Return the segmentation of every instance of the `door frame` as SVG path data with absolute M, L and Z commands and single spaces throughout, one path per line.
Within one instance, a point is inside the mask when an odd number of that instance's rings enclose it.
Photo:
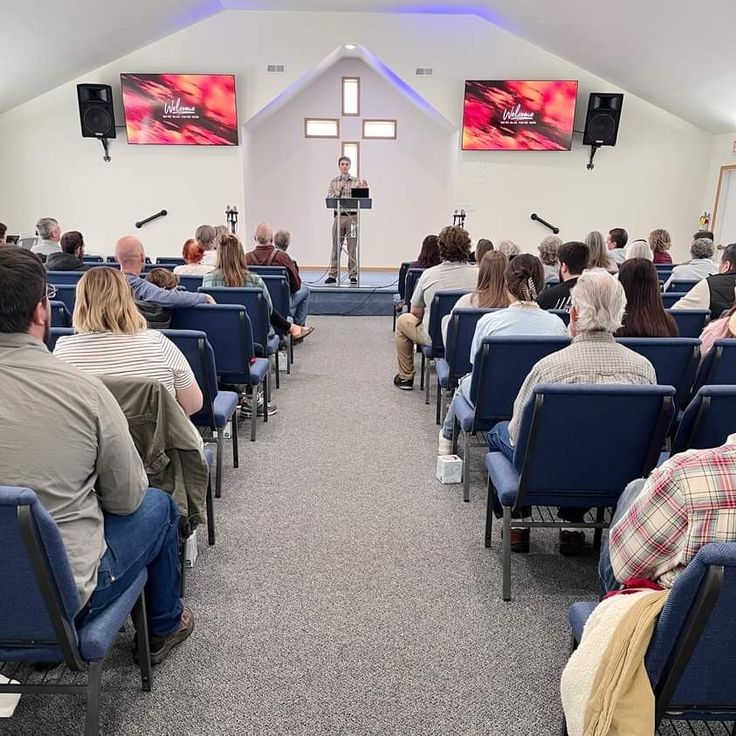
M 731 171 L 736 171 L 736 164 L 732 165 L 724 165 L 720 167 L 719 176 L 714 207 L 711 228 L 715 236 L 718 211 L 724 176 L 725 173 Z

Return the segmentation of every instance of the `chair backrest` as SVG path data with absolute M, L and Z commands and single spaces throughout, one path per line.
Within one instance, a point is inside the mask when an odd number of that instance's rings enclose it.
M 472 371 L 472 365 L 470 361 L 470 350 L 478 321 L 484 315 L 495 310 L 467 307 L 463 307 L 452 312 L 449 319 L 447 329 L 447 337 L 445 347 L 445 357 L 450 370 L 450 378 L 456 380 Z
M 658 384 L 674 386 L 676 393 L 675 401 L 678 407 L 683 406 L 688 402 L 693 383 L 700 358 L 700 340 L 695 338 L 617 338 L 617 342 L 636 352 L 649 360 L 655 370 Z
M 405 299 L 405 286 L 407 273 L 410 266 L 411 262 L 403 261 L 400 266 L 398 273 L 398 293 L 401 299 Z
M 514 455 L 514 465 L 521 476 L 516 505 L 610 506 L 615 504 L 621 492 L 630 481 L 647 475 L 656 464 L 674 413 L 674 390 L 671 386 L 616 384 L 538 384 L 534 389 L 530 400 L 523 410 Z M 589 429 L 594 427 L 605 427 L 605 434 Z
M 165 335 L 177 346 L 186 358 L 194 374 L 203 396 L 203 405 L 201 410 L 190 417 L 193 424 L 198 427 L 205 426 L 215 429 L 214 402 L 218 392 L 216 363 L 213 350 L 208 340 L 205 332 L 196 330 L 178 330 L 166 329 L 160 331 Z
M 285 266 L 277 265 L 248 265 L 248 271 L 261 276 L 282 276 L 288 279 L 288 271 Z
M 272 301 L 273 309 L 280 313 L 285 318 L 289 316 L 290 310 L 290 290 L 288 277 L 285 272 L 284 274 L 260 275 L 267 288 Z M 277 330 L 275 331 L 283 336 L 284 332 Z
M 142 270 L 142 274 L 147 274 L 151 271 L 156 268 L 160 268 L 172 271 L 177 264 L 169 262 L 164 262 L 158 263 L 158 262 L 154 264 L 150 263 L 145 263 Z
M 664 308 L 668 310 L 680 299 L 685 296 L 687 292 L 679 292 L 667 291 L 661 295 Z
M 262 352 L 266 350 L 270 323 L 267 302 L 261 289 L 256 287 L 202 287 L 200 291 L 212 296 L 218 304 L 242 305 L 246 309 L 251 325 L 254 344 L 260 346 Z
M 688 292 L 698 284 L 700 280 L 681 280 L 677 279 L 670 282 L 667 288 L 667 292 Z
M 443 318 L 449 315 L 459 298 L 472 290 L 468 289 L 452 289 L 450 290 L 438 290 L 434 295 L 432 300 L 430 317 L 427 330 L 432 342 L 432 352 L 434 357 L 444 357 L 445 346 L 441 327 Z
M 77 639 L 74 621 L 80 602 L 73 575 L 57 525 L 39 502 L 35 493 L 27 488 L 0 486 L 0 620 L 0 660 L 17 661 L 45 661 L 64 660 L 71 667 L 79 669 L 81 664 L 77 649 Z
M 39 237 L 34 235 L 32 236 L 20 236 L 17 245 L 22 248 L 30 250 L 34 246 L 39 242 Z
M 111 255 L 106 257 L 106 259 L 105 259 L 107 263 L 117 263 L 116 259 L 114 255 Z M 148 264 L 152 263 L 151 258 L 147 256 L 146 256 L 144 260 L 144 263 Z
M 179 265 L 185 265 L 186 261 L 183 257 L 156 257 L 156 265 L 171 264 L 174 266 Z
M 671 454 L 673 455 L 688 449 L 703 449 L 716 447 L 724 443 L 728 436 L 736 432 L 736 386 L 719 386 L 702 386 L 686 408 L 681 419 L 672 445 Z
M 710 318 L 710 310 L 704 309 L 691 310 L 671 309 L 666 310 L 675 320 L 677 324 L 679 337 L 684 338 L 699 338 L 703 330 Z
M 733 613 L 736 608 L 736 543 L 711 543 L 702 547 L 675 582 L 659 618 L 646 655 L 645 662 L 657 702 L 656 719 L 664 717 L 666 709 L 679 713 L 704 713 L 731 714 L 730 721 L 736 711 L 736 679 L 733 673 L 733 664 L 736 653 L 736 628 L 733 624 Z
M 47 271 L 47 280 L 48 282 L 57 286 L 62 285 L 71 285 L 75 286 L 84 273 L 84 271 Z
M 421 268 L 408 268 L 406 273 L 404 298 L 408 306 L 411 301 L 417 282 L 425 269 Z
M 694 384 L 693 392 L 695 392 L 703 385 L 731 385 L 736 384 L 736 338 L 720 339 L 715 342 L 713 347 L 705 356 L 699 368 Z
M 475 357 L 471 380 L 470 399 L 475 408 L 474 431 L 485 431 L 499 421 L 511 419 L 513 412 L 513 405 L 522 384 L 534 365 L 542 358 L 569 345 L 569 337 L 491 336 L 483 339 Z
M 68 310 L 64 302 L 55 300 L 50 302 L 51 316 L 51 328 L 71 327 L 71 314 Z
M 563 321 L 566 326 L 568 326 L 570 321 L 570 314 L 569 310 L 565 309 L 549 309 L 548 312 L 557 316 Z
M 63 302 L 70 314 L 73 314 L 76 298 L 76 285 L 68 284 L 63 284 L 59 285 L 56 285 L 56 292 L 55 301 Z
M 204 332 L 213 350 L 218 378 L 221 382 L 237 384 L 250 384 L 250 362 L 255 357 L 251 325 L 246 309 L 241 305 L 217 304 L 173 309 L 171 328 L 175 330 L 194 330 Z
M 203 276 L 199 275 L 179 275 L 179 285 L 189 291 L 194 292 L 198 291 L 202 286 Z
M 70 327 L 51 327 L 46 342 L 47 348 L 52 353 L 59 338 L 59 337 L 73 335 L 74 333 L 74 329 Z
M 104 261 L 103 256 L 97 255 L 88 255 L 86 254 L 82 256 L 82 261 L 89 264 L 96 263 L 103 263 Z

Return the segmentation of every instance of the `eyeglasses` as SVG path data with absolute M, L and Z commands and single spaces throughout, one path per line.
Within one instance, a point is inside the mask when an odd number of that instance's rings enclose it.
M 52 284 L 46 284 L 46 298 L 52 300 L 56 297 L 57 293 L 57 287 Z

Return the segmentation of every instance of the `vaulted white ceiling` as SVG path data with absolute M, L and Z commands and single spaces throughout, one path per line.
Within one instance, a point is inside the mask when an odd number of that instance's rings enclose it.
M 97 0 L 23 0 L 0 0 L 2 37 L 0 48 L 0 113 L 76 77 L 217 12 L 228 9 L 301 11 L 453 13 L 477 15 L 703 128 L 716 133 L 736 130 L 736 46 L 731 38 L 736 22 L 735 0 L 709 0 L 701 4 L 686 0 L 493 0 L 430 2 L 413 0 L 135 0 L 116 3 Z

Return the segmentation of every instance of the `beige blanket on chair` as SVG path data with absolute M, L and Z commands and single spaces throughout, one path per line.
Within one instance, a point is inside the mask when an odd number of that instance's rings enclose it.
M 582 640 L 565 667 L 561 681 L 561 698 L 570 736 L 651 736 L 654 732 L 654 697 L 644 663 L 645 655 L 659 615 L 666 601 L 669 590 L 614 595 L 597 606 L 586 623 Z

